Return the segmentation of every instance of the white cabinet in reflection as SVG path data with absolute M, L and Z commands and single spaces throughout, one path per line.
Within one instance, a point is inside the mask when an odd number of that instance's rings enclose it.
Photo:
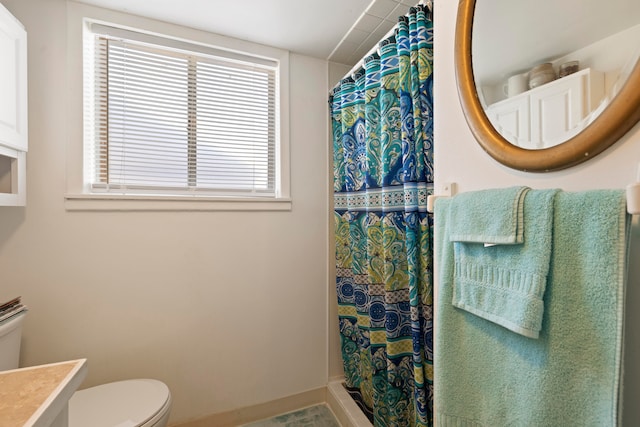
M 510 142 L 515 145 L 521 146 L 525 146 L 531 142 L 531 135 L 530 100 L 527 94 L 522 94 L 491 105 L 487 110 L 487 114 L 496 129 Z
M 603 73 L 589 69 L 585 69 L 575 73 L 491 105 L 486 110 L 488 116 L 495 128 L 512 144 L 529 149 L 540 149 L 553 146 L 572 137 L 588 124 L 590 114 L 604 98 L 605 85 Z
M 0 3 L 0 205 L 24 206 L 26 202 L 26 153 L 28 149 L 27 122 L 27 35 L 23 25 Z

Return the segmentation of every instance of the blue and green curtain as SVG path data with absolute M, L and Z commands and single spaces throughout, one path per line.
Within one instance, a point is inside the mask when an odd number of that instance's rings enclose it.
M 334 155 L 334 206 L 338 308 L 341 346 L 345 375 L 345 386 L 376 426 L 432 426 L 433 371 L 432 215 L 426 212 L 426 201 L 433 188 L 433 31 L 431 11 L 420 5 L 400 18 L 394 35 L 380 43 L 377 53 L 366 58 L 362 67 L 334 88 L 330 100 Z

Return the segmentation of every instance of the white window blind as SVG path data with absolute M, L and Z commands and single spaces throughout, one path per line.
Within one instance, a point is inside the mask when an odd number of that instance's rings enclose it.
M 276 197 L 277 106 L 276 85 L 277 64 L 258 58 L 254 61 L 241 55 L 215 50 L 211 55 L 200 45 L 185 47 L 185 43 L 151 37 L 141 34 L 133 39 L 121 37 L 119 32 L 129 34 L 129 30 L 114 30 L 93 33 L 93 110 L 90 136 L 91 188 L 93 192 L 144 193 L 178 195 L 187 194 Z

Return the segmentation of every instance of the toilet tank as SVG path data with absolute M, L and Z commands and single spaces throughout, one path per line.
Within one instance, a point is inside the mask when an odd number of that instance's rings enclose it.
M 0 322 L 0 371 L 18 368 L 20 352 L 20 348 L 22 332 L 22 325 L 26 313 L 22 312 Z

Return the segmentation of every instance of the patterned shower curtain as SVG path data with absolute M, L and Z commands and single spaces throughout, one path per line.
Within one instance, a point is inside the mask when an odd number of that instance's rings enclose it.
M 376 426 L 430 426 L 432 422 L 433 370 L 432 251 L 432 216 L 426 212 L 426 200 L 433 187 L 433 35 L 431 13 L 426 7 L 418 6 L 400 19 L 394 36 L 381 42 L 377 54 L 367 57 L 362 68 L 343 80 L 330 97 L 334 151 L 334 188 L 337 285 L 340 336 L 346 387 Z

